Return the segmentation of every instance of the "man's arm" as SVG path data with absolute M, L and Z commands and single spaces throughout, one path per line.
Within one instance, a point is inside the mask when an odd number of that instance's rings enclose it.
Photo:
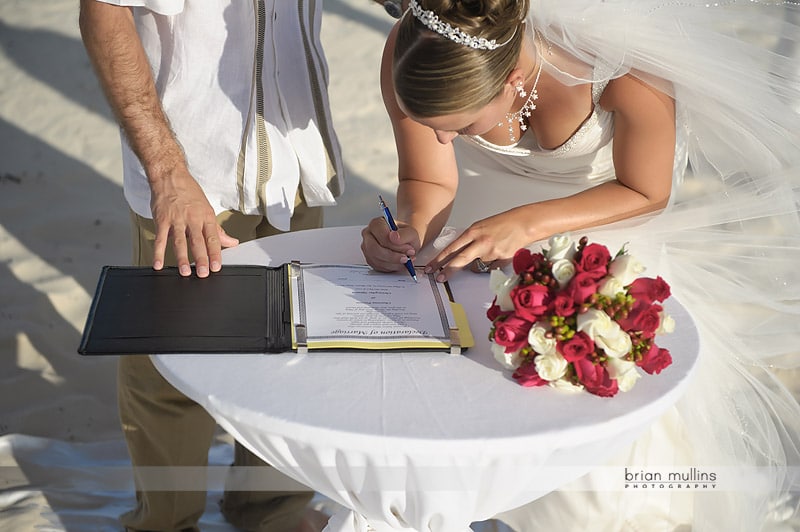
M 151 191 L 151 208 L 156 227 L 155 250 L 153 268 L 163 268 L 165 251 L 168 240 L 172 240 L 180 273 L 185 276 L 191 273 L 188 257 L 188 249 L 194 255 L 198 277 L 206 277 L 210 271 L 218 271 L 221 266 L 221 248 L 238 244 L 237 240 L 228 236 L 217 224 L 215 214 L 201 188 L 190 174 L 184 154 L 168 123 L 156 91 L 151 68 L 137 33 L 131 9 L 103 3 L 96 0 L 80 0 L 80 28 L 84 44 L 109 103 L 126 136 L 131 147 L 145 169 Z

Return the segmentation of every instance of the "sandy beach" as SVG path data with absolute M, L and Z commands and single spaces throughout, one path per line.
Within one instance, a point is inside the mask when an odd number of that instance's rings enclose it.
M 76 350 L 100 269 L 103 264 L 128 264 L 130 252 L 128 215 L 122 192 L 119 133 L 93 73 L 78 33 L 78 2 L 74 0 L 25 1 L 9 0 L 0 3 L 0 302 L 0 531 L 120 530 L 116 516 L 133 505 L 132 479 L 117 417 L 115 389 L 116 361 L 112 358 L 84 358 Z M 383 41 L 392 21 L 377 4 L 363 0 L 326 0 L 322 32 L 329 65 L 332 112 L 345 158 L 347 189 L 339 205 L 325 214 L 327 225 L 360 225 L 376 214 L 375 191 L 393 198 L 395 167 L 394 146 L 378 89 L 378 65 Z M 208 510 L 201 523 L 204 530 L 230 530 L 217 511 L 218 487 L 210 485 Z M 233 454 L 223 434 L 211 452 L 211 464 L 226 465 Z

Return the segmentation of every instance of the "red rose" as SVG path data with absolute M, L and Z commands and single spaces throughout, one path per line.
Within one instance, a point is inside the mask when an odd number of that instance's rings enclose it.
M 514 304 L 516 313 L 521 317 L 532 322 L 537 321 L 547 310 L 550 300 L 550 293 L 548 288 L 542 285 L 536 284 L 522 286 L 517 286 L 511 290 L 510 296 Z
M 486 314 L 488 319 L 493 322 L 498 318 L 502 316 L 506 316 L 510 314 L 510 311 L 503 311 L 496 303 L 497 299 L 496 296 Z
M 671 296 L 670 285 L 659 276 L 655 279 L 642 277 L 634 280 L 629 289 L 629 294 L 633 296 L 636 301 L 642 301 L 649 304 L 655 301 L 661 302 Z
M 583 272 L 588 274 L 595 280 L 599 280 L 608 274 L 608 264 L 611 258 L 609 251 L 605 246 L 598 244 L 590 244 L 581 251 L 580 259 L 576 265 L 577 272 Z
M 592 295 L 597 292 L 597 280 L 587 273 L 582 272 L 575 275 L 565 289 L 567 294 L 571 296 L 576 304 L 580 304 L 584 302 Z
M 530 321 L 525 320 L 514 314 L 511 314 L 497 321 L 495 329 L 494 340 L 497 344 L 504 346 L 506 352 L 512 352 L 521 349 L 527 342 L 528 333 L 532 325 Z
M 575 362 L 584 358 L 594 351 L 595 347 L 594 343 L 588 335 L 583 332 L 578 332 L 569 340 L 557 342 L 557 349 L 568 362 Z
M 672 359 L 669 350 L 661 348 L 654 344 L 653 343 L 650 349 L 636 364 L 649 374 L 657 374 L 672 363 Z
M 512 377 L 521 385 L 526 387 L 541 386 L 547 384 L 548 381 L 540 377 L 532 360 L 524 362 L 513 374 Z
M 561 317 L 566 317 L 572 315 L 577 311 L 575 303 L 572 297 L 568 294 L 561 292 L 553 299 L 552 304 L 554 314 Z
M 513 258 L 513 267 L 516 274 L 521 274 L 527 271 L 533 271 L 545 260 L 543 255 L 540 253 L 532 253 L 528 248 L 520 248 L 515 254 Z
M 648 338 L 653 338 L 660 324 L 661 317 L 660 313 L 664 308 L 657 304 L 649 304 L 637 302 L 627 316 L 618 320 L 620 327 L 624 330 L 630 332 L 641 332 L 643 337 Z
M 576 375 L 579 381 L 586 389 L 590 393 L 603 397 L 613 397 L 618 391 L 618 385 L 616 380 L 611 379 L 605 367 L 586 358 L 573 363 Z

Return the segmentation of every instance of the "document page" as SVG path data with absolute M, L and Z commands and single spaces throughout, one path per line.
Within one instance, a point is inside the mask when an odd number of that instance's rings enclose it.
M 456 327 L 449 299 L 444 285 L 436 282 L 429 276 L 422 275 L 417 283 L 404 271 L 396 274 L 378 273 L 367 266 L 353 265 L 308 264 L 297 267 L 293 264 L 292 283 L 292 303 L 294 324 L 304 325 L 308 347 L 377 349 L 388 348 L 449 348 L 451 341 L 450 329 Z

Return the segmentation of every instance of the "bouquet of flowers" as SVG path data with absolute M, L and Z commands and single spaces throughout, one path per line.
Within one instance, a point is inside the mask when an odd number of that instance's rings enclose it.
M 672 363 L 670 352 L 655 344 L 656 335 L 674 331 L 674 321 L 659 304 L 670 296 L 670 286 L 661 278 L 638 277 L 646 268 L 623 247 L 613 258 L 606 246 L 589 242 L 585 236 L 577 243 L 566 233 L 552 237 L 548 242 L 549 248 L 537 253 L 528 248 L 519 249 L 513 259 L 514 276 L 508 276 L 500 270 L 492 270 L 490 282 L 495 298 L 486 315 L 492 323 L 490 338 L 495 357 L 504 367 L 513 370 L 513 378 L 523 386 L 551 385 L 582 388 L 595 395 L 609 397 L 632 388 L 641 375 L 639 368 L 649 374 L 657 374 Z

